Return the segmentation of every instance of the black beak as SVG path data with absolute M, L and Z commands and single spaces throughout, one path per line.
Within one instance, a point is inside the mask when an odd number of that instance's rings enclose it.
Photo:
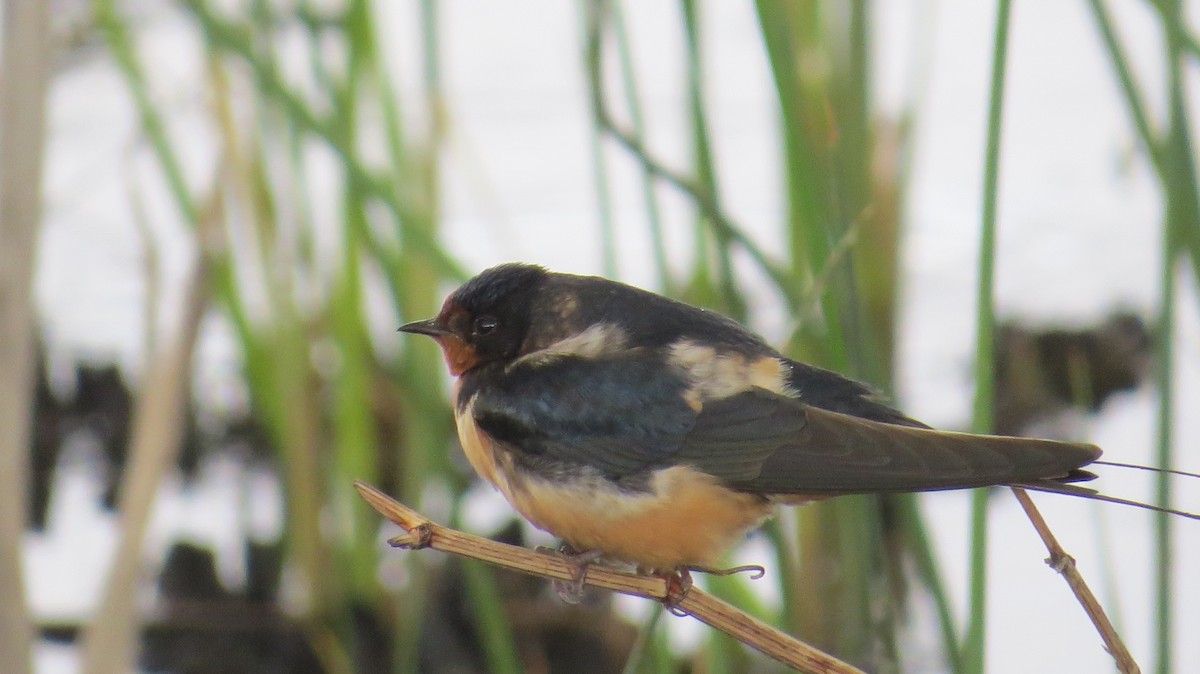
M 409 323 L 400 327 L 397 331 L 410 333 L 427 335 L 433 337 L 443 336 L 451 334 L 451 331 L 439 325 L 436 318 Z

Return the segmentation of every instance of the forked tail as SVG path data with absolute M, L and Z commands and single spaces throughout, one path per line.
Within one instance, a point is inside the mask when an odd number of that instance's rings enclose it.
M 1094 489 L 1064 482 L 1046 480 L 1011 485 L 1043 492 L 1063 494 L 1087 499 L 1125 505 L 1200 521 L 1200 514 L 1104 494 Z M 1097 460 L 1088 465 L 1105 465 L 1115 467 L 1171 474 L 1185 477 L 1200 478 L 1200 474 L 1180 470 L 1168 469 L 1104 460 Z

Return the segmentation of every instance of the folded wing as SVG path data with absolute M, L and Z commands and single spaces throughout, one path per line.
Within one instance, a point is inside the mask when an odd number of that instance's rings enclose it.
M 737 489 L 766 494 L 805 494 L 922 491 L 1048 481 L 1074 481 L 1091 477 L 1076 469 L 1098 458 L 1100 450 L 1092 445 L 1019 438 L 973 435 L 879 422 L 821 409 L 759 388 L 706 404 L 674 457 L 678 462 L 691 464 L 716 476 Z
M 823 408 L 795 399 L 757 387 L 720 399 L 703 401 L 699 411 L 688 397 L 690 382 L 662 360 L 641 352 L 603 360 L 569 357 L 509 371 L 475 402 L 474 413 L 480 428 L 518 454 L 527 465 L 539 464 L 544 472 L 582 465 L 616 480 L 647 475 L 658 469 L 684 464 L 706 471 L 734 489 L 766 495 L 925 491 L 1017 483 L 1050 486 L 1091 477 L 1077 468 L 1097 459 L 1101 451 L 1092 445 L 944 432 L 922 427 L 895 411 L 886 416 L 871 407 L 873 420 Z M 807 393 L 817 405 L 841 400 Z

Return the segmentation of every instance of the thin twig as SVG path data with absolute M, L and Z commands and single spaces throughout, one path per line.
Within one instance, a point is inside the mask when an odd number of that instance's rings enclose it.
M 1046 546 L 1050 556 L 1045 562 L 1063 576 L 1105 643 L 1105 647 L 1113 657 L 1119 671 L 1125 674 L 1140 674 L 1140 668 L 1131 655 L 1105 612 L 1077 569 L 1074 558 L 1067 553 L 1060 545 L 1025 489 L 1013 487 L 1012 491 Z
M 635 574 L 592 565 L 586 570 L 585 584 L 658 601 L 668 605 L 675 611 L 688 614 L 774 659 L 799 671 L 817 674 L 862 674 L 860 670 L 798 640 L 695 587 L 681 593 L 671 591 L 667 580 L 661 577 Z M 468 534 L 436 524 L 369 485 L 356 481 L 355 486 L 363 498 L 378 512 L 404 529 L 406 533 L 389 540 L 393 546 L 417 549 L 426 547 L 482 561 L 505 568 L 547 578 L 568 581 L 573 579 L 574 567 L 558 556 L 541 553 Z

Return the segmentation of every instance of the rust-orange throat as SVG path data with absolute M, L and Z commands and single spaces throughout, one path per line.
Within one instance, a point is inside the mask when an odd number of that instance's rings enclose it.
M 452 376 L 459 376 L 479 363 L 479 358 L 475 348 L 461 336 L 462 330 L 456 328 L 467 319 L 464 311 L 448 304 L 436 318 L 409 323 L 400 327 L 399 331 L 430 336 L 439 343 Z

